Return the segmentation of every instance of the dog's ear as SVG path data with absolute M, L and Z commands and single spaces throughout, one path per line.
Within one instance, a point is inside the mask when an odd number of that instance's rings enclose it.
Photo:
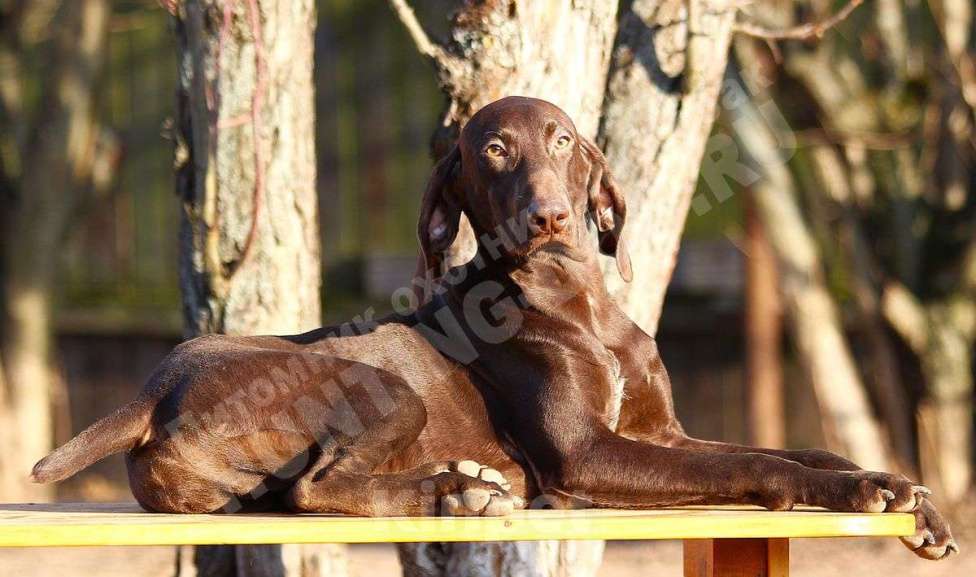
M 608 163 L 602 152 L 593 142 L 581 137 L 580 146 L 590 163 L 588 182 L 588 211 L 595 222 L 598 230 L 599 246 L 601 253 L 615 257 L 618 270 L 622 278 L 628 282 L 632 280 L 632 270 L 630 257 L 622 237 L 622 231 L 626 217 L 626 205 L 624 195 L 617 185 L 609 169 Z
M 444 253 L 453 243 L 458 233 L 461 210 L 459 192 L 456 186 L 460 171 L 460 151 L 456 145 L 435 165 L 422 201 L 418 223 L 418 237 L 421 253 L 418 262 L 418 275 L 425 279 L 439 276 Z

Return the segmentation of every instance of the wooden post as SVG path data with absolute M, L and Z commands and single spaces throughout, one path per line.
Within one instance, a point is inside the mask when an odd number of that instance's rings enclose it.
M 753 205 L 751 196 L 746 197 L 746 240 L 748 252 L 746 260 L 745 317 L 746 347 L 746 373 L 749 429 L 750 443 L 756 446 L 784 449 L 786 442 L 785 411 L 782 362 L 782 305 L 780 299 L 777 264 L 760 219 Z
M 684 577 L 789 577 L 789 539 L 697 539 L 684 541 Z

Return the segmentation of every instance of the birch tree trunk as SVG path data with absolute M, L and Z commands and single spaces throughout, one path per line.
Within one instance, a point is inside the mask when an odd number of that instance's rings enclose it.
M 54 12 L 51 43 L 45 61 L 47 68 L 41 76 L 41 113 L 25 110 L 16 93 L 21 89 L 17 58 L 24 52 L 3 54 L 3 111 L 0 130 L 7 155 L 18 149 L 20 172 L 11 174 L 1 162 L 3 181 L 17 188 L 3 206 L 2 243 L 4 312 L 2 326 L 2 353 L 6 374 L 5 401 L 0 466 L 4 473 L 3 499 L 16 500 L 45 500 L 53 494 L 50 487 L 26 482 L 32 463 L 52 449 L 53 433 L 51 397 L 58 375 L 53 363 L 52 302 L 61 247 L 73 217 L 91 183 L 99 131 L 94 102 L 103 67 L 110 5 L 104 0 L 75 0 L 57 5 L 47 2 L 25 8 Z
M 177 25 L 179 76 L 176 164 L 177 190 L 184 207 L 181 229 L 181 280 L 187 337 L 210 332 L 233 334 L 295 333 L 320 326 L 320 267 L 313 129 L 314 109 L 312 75 L 314 8 L 313 0 L 188 0 L 178 6 Z M 339 546 L 286 545 L 247 547 L 200 547 L 195 552 L 197 576 L 333 576 L 345 574 L 344 557 Z
M 432 42 L 404 0 L 389 0 L 422 53 L 433 61 L 450 102 L 434 142 L 434 157 L 442 156 L 455 141 L 460 126 L 482 106 L 506 95 L 525 95 L 546 99 L 562 107 L 573 118 L 581 134 L 592 138 L 598 131 L 603 143 L 616 177 L 628 192 L 628 224 L 630 252 L 635 259 L 635 282 L 628 286 L 608 275 L 608 282 L 627 312 L 653 335 L 712 121 L 724 71 L 735 8 L 721 0 L 692 0 L 690 14 L 683 0 L 636 0 L 622 17 L 623 26 L 615 38 L 617 10 L 616 1 L 537 2 L 493 1 L 463 4 L 452 19 L 450 38 L 443 44 Z M 537 576 L 594 574 L 602 557 L 602 544 L 540 542 L 507 544 L 423 544 L 400 547 L 406 575 Z M 474 250 L 473 235 L 461 233 L 446 266 L 467 262 Z

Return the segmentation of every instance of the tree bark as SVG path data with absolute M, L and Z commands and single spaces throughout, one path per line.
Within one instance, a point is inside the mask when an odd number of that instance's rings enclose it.
M 628 212 L 623 238 L 630 249 L 634 274 L 633 282 L 625 283 L 610 260 L 605 258 L 603 270 L 608 288 L 627 314 L 650 335 L 655 335 L 665 295 L 672 274 L 682 231 L 695 189 L 716 109 L 727 60 L 736 8 L 724 0 L 635 0 L 629 10 L 622 14 L 605 97 L 599 138 L 618 183 L 627 194 Z
M 7 417 L 10 421 L 0 460 L 0 469 L 9 470 L 11 477 L 0 490 L 6 500 L 45 500 L 53 494 L 50 487 L 26 482 L 32 463 L 52 449 L 53 427 L 51 396 L 58 375 L 53 363 L 52 300 L 60 248 L 79 203 L 90 185 L 98 132 L 94 101 L 103 68 L 109 7 L 105 0 L 77 0 L 60 4 L 53 22 L 54 35 L 46 58 L 47 71 L 42 80 L 42 110 L 33 124 L 28 123 L 29 113 L 16 105 L 17 78 L 5 78 L 3 127 L 5 147 L 23 147 L 19 152 L 20 171 L 15 174 L 5 173 L 7 183 L 21 181 L 5 203 L 3 229 L 3 295 L 5 303 L 2 338 L 2 355 L 5 362 Z M 17 62 L 7 60 L 4 69 L 17 73 Z M 30 135 L 17 140 L 17 134 Z
M 188 0 L 179 6 L 177 16 L 179 78 L 176 188 L 184 206 L 181 230 L 181 283 L 187 337 L 213 332 L 232 334 L 298 333 L 319 326 L 321 281 L 313 130 L 314 106 L 312 85 L 314 10 L 313 0 Z M 276 546 L 199 548 L 195 554 L 196 574 L 203 576 L 275 576 L 344 575 L 345 563 L 339 546 L 284 545 Z

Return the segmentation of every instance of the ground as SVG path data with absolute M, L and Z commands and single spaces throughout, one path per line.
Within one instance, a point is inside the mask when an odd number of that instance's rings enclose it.
M 976 556 L 972 549 L 976 544 L 967 534 L 959 536 L 962 555 L 940 562 L 929 562 L 913 557 L 896 539 L 805 539 L 792 541 L 792 576 L 797 577 L 834 577 L 848 573 L 859 574 L 865 570 L 875 575 L 922 577 L 960 577 L 976 575 Z M 0 575 L 23 577 L 171 577 L 174 552 L 173 547 L 134 547 L 130 548 L 24 549 L 0 549 Z M 651 543 L 633 542 L 613 542 L 608 544 L 599 577 L 677 577 L 681 575 L 681 543 L 668 541 Z M 400 574 L 394 545 L 350 545 L 349 577 L 394 577 Z

